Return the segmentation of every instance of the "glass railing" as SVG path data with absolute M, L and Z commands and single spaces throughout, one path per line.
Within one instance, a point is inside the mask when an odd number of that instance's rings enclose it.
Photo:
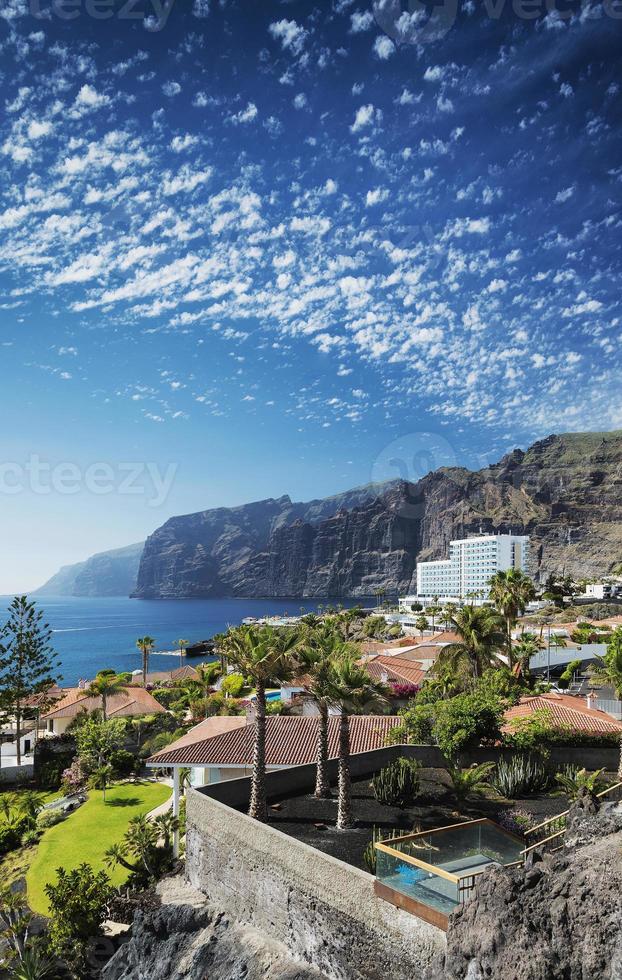
M 520 862 L 524 843 L 520 838 L 508 833 L 491 821 L 483 819 L 379 842 L 375 845 L 377 854 L 376 877 L 382 885 L 441 913 L 448 914 L 469 897 L 480 874 L 492 865 L 511 865 Z

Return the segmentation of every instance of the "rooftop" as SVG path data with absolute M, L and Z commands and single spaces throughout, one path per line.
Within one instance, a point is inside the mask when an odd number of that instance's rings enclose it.
M 553 725 L 560 727 L 597 735 L 604 734 L 614 734 L 618 735 L 622 733 L 622 722 L 615 719 L 601 710 L 589 708 L 583 698 L 571 695 L 561 695 L 553 693 L 522 698 L 519 704 L 509 709 L 505 714 L 504 730 L 511 730 L 511 723 L 518 719 L 530 717 L 534 712 L 546 709 L 551 713 Z
M 108 718 L 146 715 L 165 712 L 165 708 L 147 691 L 141 687 L 128 686 L 125 690 L 107 698 L 107 714 Z M 54 707 L 42 716 L 42 721 L 75 717 L 80 713 L 84 711 L 90 712 L 102 709 L 102 700 L 101 696 L 92 697 L 87 695 L 84 689 L 77 688 L 71 690 L 65 697 L 55 703 Z
M 242 725 L 231 725 L 230 730 L 215 734 L 210 727 L 196 726 L 191 742 L 186 741 L 192 732 L 148 759 L 148 765 L 180 765 L 187 766 L 248 767 L 252 765 L 255 724 L 245 724 L 245 718 L 227 720 L 241 721 Z M 314 716 L 273 716 L 266 719 L 266 764 L 270 767 L 293 766 L 312 763 L 316 761 L 319 718 Z M 351 750 L 353 755 L 384 746 L 388 733 L 402 721 L 398 716 L 352 716 L 350 720 Z M 339 716 L 330 716 L 329 721 L 329 758 L 336 758 L 338 754 Z M 217 719 L 222 722 L 228 719 Z

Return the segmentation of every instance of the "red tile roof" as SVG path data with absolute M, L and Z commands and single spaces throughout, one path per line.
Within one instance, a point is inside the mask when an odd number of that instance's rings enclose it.
M 420 662 L 404 659 L 397 656 L 378 656 L 364 662 L 364 666 L 374 680 L 381 681 L 385 678 L 392 682 L 411 684 L 420 686 L 425 679 L 426 674 Z
M 129 686 L 126 690 L 107 698 L 107 714 L 109 718 L 120 717 L 137 716 L 165 712 L 165 708 L 147 691 L 142 688 Z M 69 695 L 56 703 L 52 709 L 42 716 L 42 721 L 64 718 L 73 718 L 83 711 L 91 712 L 102 708 L 102 696 L 89 697 L 84 689 L 74 689 Z
M 239 766 L 250 767 L 252 763 L 254 742 L 254 725 L 250 724 L 214 737 L 209 737 L 190 745 L 181 745 L 177 742 L 148 759 L 149 764 L 196 766 Z M 295 766 L 314 762 L 316 758 L 319 718 L 300 716 L 274 716 L 267 718 L 266 735 L 266 762 L 268 766 Z M 402 721 L 398 716 L 352 716 L 350 720 L 351 752 L 355 754 L 382 747 L 390 730 Z M 338 752 L 339 716 L 330 716 L 329 721 L 329 758 L 337 758 Z
M 548 709 L 552 717 L 552 722 L 554 726 L 595 734 L 622 734 L 622 723 L 602 711 L 589 708 L 584 699 L 576 696 L 550 693 L 531 697 L 522 698 L 519 704 L 509 709 L 505 714 L 505 723 L 503 727 L 505 731 L 512 731 L 511 723 L 517 719 L 529 717 L 533 712 Z

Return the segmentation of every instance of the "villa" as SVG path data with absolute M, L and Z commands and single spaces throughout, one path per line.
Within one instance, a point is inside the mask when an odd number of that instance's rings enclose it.
M 64 734 L 71 723 L 80 713 L 102 710 L 102 696 L 88 696 L 83 688 L 75 688 L 70 691 L 41 717 L 41 724 L 47 736 Z M 130 687 L 107 698 L 107 715 L 108 719 L 134 717 L 161 713 L 165 713 L 166 709 L 147 691 L 140 687 Z

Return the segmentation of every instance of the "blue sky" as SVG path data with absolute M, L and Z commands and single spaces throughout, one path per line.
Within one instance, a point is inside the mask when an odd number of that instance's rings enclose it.
M 158 2 L 67 1 L 53 9 L 51 0 L 5 0 L 0 9 L 0 72 L 3 106 L 0 140 L 0 329 L 3 431 L 1 592 L 34 587 L 61 564 L 140 539 L 173 514 L 287 493 L 300 500 L 395 475 L 415 477 L 444 462 L 481 466 L 552 431 L 621 428 L 619 299 L 621 186 L 619 54 L 622 28 L 616 4 L 549 4 L 531 21 L 517 16 L 518 5 L 467 2 L 430 32 L 426 12 L 396 2 L 258 3 L 176 0 L 157 22 Z M 150 473 L 170 474 L 157 494 Z M 93 467 L 101 464 L 99 491 L 93 491 Z

